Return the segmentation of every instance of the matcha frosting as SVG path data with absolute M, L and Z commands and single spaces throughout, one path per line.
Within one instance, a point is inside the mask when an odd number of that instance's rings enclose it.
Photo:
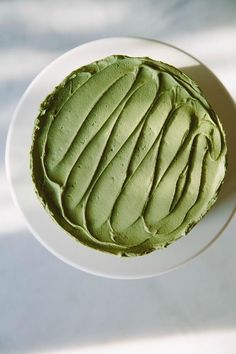
M 32 176 L 38 195 L 46 209 L 63 228 L 82 243 L 95 249 L 123 256 L 143 255 L 157 249 L 165 247 L 187 233 L 202 217 L 214 203 L 225 174 L 226 164 L 226 146 L 225 137 L 220 121 L 202 94 L 198 86 L 187 76 L 172 66 L 147 58 L 134 58 L 116 54 L 73 71 L 43 102 L 35 125 L 31 155 Z

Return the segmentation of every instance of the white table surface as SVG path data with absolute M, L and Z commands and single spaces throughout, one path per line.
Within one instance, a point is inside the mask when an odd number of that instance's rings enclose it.
M 86 274 L 74 269 L 58 260 L 41 246 L 28 231 L 20 214 L 13 204 L 6 183 L 4 157 L 6 135 L 12 114 L 19 99 L 27 86 L 42 68 L 62 53 L 84 42 L 107 36 L 141 36 L 161 40 L 177 46 L 193 54 L 213 70 L 236 101 L 236 1 L 183 1 L 179 0 L 161 1 L 120 1 L 116 0 L 70 1 L 0 1 L 0 105 L 1 109 L 0 126 L 0 337 L 0 354 L 16 353 L 59 354 L 121 354 L 161 353 L 206 354 L 236 354 L 236 283 L 235 279 L 236 259 L 236 217 L 230 224 L 219 239 L 203 254 L 187 265 L 171 273 L 153 279 L 126 281 L 105 279 Z

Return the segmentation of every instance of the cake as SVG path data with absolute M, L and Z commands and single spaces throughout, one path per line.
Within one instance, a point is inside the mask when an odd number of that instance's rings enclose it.
M 219 119 L 195 82 L 175 67 L 146 57 L 140 58 L 114 55 L 79 68 L 66 77 L 42 103 L 35 124 L 31 153 L 31 170 L 36 192 L 46 210 L 65 231 L 65 237 L 72 236 L 81 243 L 94 249 L 122 256 L 138 256 L 166 247 L 189 232 L 194 225 L 202 218 L 215 202 L 224 178 L 226 169 L 226 144 L 225 135 Z

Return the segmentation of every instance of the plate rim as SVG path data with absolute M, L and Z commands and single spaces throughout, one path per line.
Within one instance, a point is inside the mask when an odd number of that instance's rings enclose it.
M 144 275 L 125 275 L 111 274 L 89 269 L 82 265 L 79 265 L 67 258 L 49 245 L 45 241 L 38 233 L 31 224 L 24 212 L 14 191 L 14 184 L 12 180 L 10 161 L 10 151 L 11 139 L 13 132 L 14 126 L 23 103 L 24 103 L 25 98 L 31 90 L 37 80 L 49 69 L 56 64 L 56 62 L 71 54 L 80 48 L 89 44 L 91 45 L 100 42 L 110 40 L 139 40 L 151 42 L 169 47 L 182 53 L 191 58 L 207 69 L 214 77 L 220 86 L 227 92 L 228 96 L 236 109 L 235 102 L 225 86 L 208 66 L 191 54 L 183 50 L 176 46 L 163 41 L 157 40 L 150 38 L 131 36 L 119 36 L 115 37 L 106 37 L 83 43 L 67 51 L 60 55 L 43 68 L 33 79 L 23 93 L 17 104 L 11 119 L 7 136 L 5 154 L 5 162 L 7 181 L 10 191 L 14 203 L 20 211 L 27 226 L 36 239 L 50 252 L 59 259 L 75 268 L 86 272 L 87 273 L 103 277 L 114 279 L 143 279 L 158 276 L 176 269 L 184 265 L 201 254 L 215 242 L 229 225 L 236 211 L 236 202 L 226 221 L 213 238 L 202 248 L 191 256 L 174 266 L 163 271 Z

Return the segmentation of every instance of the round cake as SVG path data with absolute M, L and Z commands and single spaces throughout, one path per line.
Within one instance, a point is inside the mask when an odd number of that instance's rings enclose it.
M 167 246 L 187 233 L 206 213 L 215 201 L 226 172 L 226 143 L 224 131 L 217 116 L 194 81 L 173 66 L 147 58 L 136 58 L 119 55 L 114 55 L 89 64 L 72 72 L 41 104 L 40 112 L 36 120 L 31 151 L 31 164 L 32 176 L 37 194 L 45 208 L 65 231 L 83 244 L 98 250 L 122 256 L 134 256 L 143 255 Z

